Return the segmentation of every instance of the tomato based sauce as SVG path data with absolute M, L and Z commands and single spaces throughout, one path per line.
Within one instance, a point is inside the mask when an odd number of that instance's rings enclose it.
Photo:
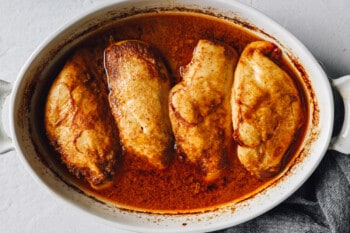
M 164 170 L 156 170 L 145 161 L 123 151 L 116 165 L 116 174 L 112 187 L 100 190 L 94 190 L 84 181 L 72 177 L 82 188 L 102 199 L 127 208 L 146 211 L 165 212 L 177 212 L 198 211 L 213 208 L 230 202 L 244 199 L 262 189 L 274 178 L 258 179 L 250 174 L 240 163 L 235 152 L 235 144 L 232 140 L 232 151 L 229 157 L 228 165 L 221 178 L 213 183 L 207 183 L 203 180 L 202 175 L 197 168 L 186 161 L 185 156 L 178 152 L 175 144 L 174 149 L 171 153 L 172 160 L 169 166 Z M 242 52 L 246 45 L 253 41 L 262 40 L 254 35 L 247 32 L 240 26 L 216 18 L 195 13 L 154 13 L 141 16 L 128 18 L 117 22 L 109 28 L 90 37 L 79 46 L 87 47 L 96 54 L 96 61 L 99 65 L 101 74 L 106 79 L 103 64 L 104 50 L 111 42 L 134 39 L 146 42 L 157 48 L 163 57 L 170 74 L 172 86 L 181 81 L 181 67 L 189 63 L 192 57 L 193 50 L 199 39 L 206 39 L 224 42 L 237 50 L 238 54 Z M 296 140 L 289 151 L 290 155 L 286 160 L 286 165 L 297 149 L 304 133 L 300 132 L 300 139 Z M 287 64 L 281 63 L 289 74 L 293 73 Z M 61 169 L 65 169 L 63 164 Z M 301 130 L 305 129 L 305 125 Z

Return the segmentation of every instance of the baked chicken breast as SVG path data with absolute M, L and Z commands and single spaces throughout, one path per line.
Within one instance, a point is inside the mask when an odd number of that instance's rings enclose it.
M 169 108 L 171 122 L 176 141 L 176 145 L 189 161 L 199 167 L 204 176 L 204 180 L 209 182 L 213 181 L 219 177 L 226 165 L 232 137 L 232 128 L 230 98 L 235 66 L 238 59 L 238 56 L 235 50 L 227 45 L 207 40 L 200 40 L 194 49 L 192 61 L 181 69 L 182 81 L 173 87 L 170 93 Z
M 105 51 L 105 67 L 108 75 L 108 79 L 110 90 L 109 102 L 120 133 L 120 139 L 126 151 L 149 161 L 150 164 L 159 169 L 163 169 L 168 165 L 170 157 L 169 151 L 173 148 L 173 138 L 168 111 L 168 96 L 170 88 L 170 80 L 167 70 L 158 53 L 149 45 L 141 41 L 133 40 L 127 40 L 111 44 Z
M 64 164 L 68 167 L 69 171 L 79 177 L 83 176 L 90 183 L 93 188 L 97 189 L 106 187 L 111 184 L 113 179 L 117 153 L 119 150 L 117 130 L 108 104 L 108 91 L 104 76 L 98 72 L 94 59 L 94 55 L 87 50 L 79 50 L 67 61 L 62 70 L 54 81 L 49 91 L 46 104 L 45 113 L 45 125 L 48 137 L 51 143 L 59 153 Z
M 277 46 L 272 43 L 263 41 L 257 41 L 248 45 L 242 53 L 235 72 L 234 83 L 232 90 L 232 114 L 234 133 L 234 138 L 238 143 L 237 154 L 240 161 L 248 171 L 260 178 L 268 177 L 275 174 L 280 170 L 282 162 L 298 131 L 302 124 L 304 115 L 301 103 L 301 98 L 295 83 L 289 75 L 274 62 L 281 59 L 281 51 Z

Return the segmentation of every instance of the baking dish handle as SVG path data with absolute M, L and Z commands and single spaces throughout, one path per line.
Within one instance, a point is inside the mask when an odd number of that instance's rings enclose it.
M 333 80 L 333 84 L 340 94 L 343 100 L 344 106 L 344 121 L 340 133 L 337 137 L 333 138 L 329 148 L 346 154 L 350 154 L 350 111 L 350 75 L 347 75 Z
M 14 150 L 12 140 L 7 134 L 4 129 L 4 127 L 3 122 L 0 122 L 0 154 L 3 154 L 12 150 Z M 2 80 L 0 80 L 0 119 L 2 115 L 3 104 L 4 105 L 6 97 L 11 93 L 12 88 L 12 84 Z

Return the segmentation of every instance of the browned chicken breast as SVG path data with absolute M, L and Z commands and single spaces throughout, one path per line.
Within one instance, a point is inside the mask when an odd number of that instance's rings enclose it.
M 168 114 L 168 95 L 170 88 L 170 82 L 166 68 L 156 51 L 148 45 L 143 42 L 134 40 L 128 40 L 115 43 L 110 45 L 105 52 L 105 66 L 108 76 L 110 91 L 110 106 L 120 132 L 120 138 L 125 149 L 135 155 L 146 159 L 157 168 L 163 169 L 167 166 L 170 154 L 168 150 L 172 149 L 173 139 L 170 122 Z
M 273 175 L 280 170 L 282 161 L 303 121 L 303 113 L 300 96 L 297 88 L 291 77 L 272 60 L 279 60 L 281 55 L 281 50 L 270 42 L 258 41 L 248 45 L 243 52 L 237 65 L 234 78 L 235 80 L 232 91 L 232 112 L 234 131 L 234 137 L 238 144 L 238 157 L 242 164 L 253 174 L 261 178 Z
M 104 188 L 111 184 L 114 174 L 114 167 L 119 147 L 117 131 L 108 103 L 108 92 L 104 77 L 97 70 L 96 65 L 92 62 L 94 59 L 92 54 L 86 50 L 78 50 L 67 62 L 55 80 L 49 92 L 45 110 L 45 125 L 48 137 L 51 143 L 60 154 L 63 162 L 68 167 L 69 171 L 78 177 L 83 176 L 95 189 Z
M 203 174 L 206 181 L 210 182 L 218 178 L 226 165 L 232 134 L 232 128 L 230 98 L 235 66 L 238 59 L 236 51 L 229 46 L 207 40 L 200 40 L 195 48 L 191 62 L 182 68 L 182 81 L 172 88 L 170 95 L 170 101 L 169 105 L 171 122 L 177 145 L 186 156 L 189 161 L 198 166 Z

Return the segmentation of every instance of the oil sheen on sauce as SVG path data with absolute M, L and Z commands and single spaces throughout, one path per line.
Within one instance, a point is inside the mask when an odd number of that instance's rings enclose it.
M 187 163 L 182 155 L 176 152 L 176 144 L 172 153 L 173 159 L 167 170 L 159 171 L 148 166 L 146 162 L 130 154 L 124 152 L 118 162 L 114 184 L 109 188 L 101 190 L 94 190 L 82 180 L 73 179 L 83 189 L 100 198 L 127 208 L 153 212 L 184 212 L 204 210 L 219 206 L 237 200 L 243 199 L 265 186 L 272 179 L 260 180 L 249 174 L 240 163 L 234 151 L 229 157 L 229 164 L 222 178 L 214 183 L 208 184 L 202 181 L 201 175 L 194 166 Z M 239 26 L 213 17 L 195 13 L 153 13 L 121 20 L 102 32 L 97 33 L 82 43 L 80 46 L 89 47 L 96 55 L 96 62 L 100 65 L 101 76 L 106 78 L 103 65 L 103 58 L 104 50 L 111 42 L 123 40 L 136 39 L 149 43 L 160 51 L 165 61 L 171 76 L 173 86 L 180 80 L 180 67 L 186 65 L 191 59 L 193 50 L 199 39 L 205 39 L 221 41 L 233 47 L 240 54 L 248 43 L 261 39 L 244 30 Z M 291 156 L 297 148 L 304 135 L 301 131 L 291 150 Z M 287 64 L 281 63 L 280 65 L 297 80 L 295 76 Z M 299 84 L 301 95 L 302 89 Z M 288 164 L 288 157 L 285 163 Z M 235 148 L 234 141 L 232 147 Z

